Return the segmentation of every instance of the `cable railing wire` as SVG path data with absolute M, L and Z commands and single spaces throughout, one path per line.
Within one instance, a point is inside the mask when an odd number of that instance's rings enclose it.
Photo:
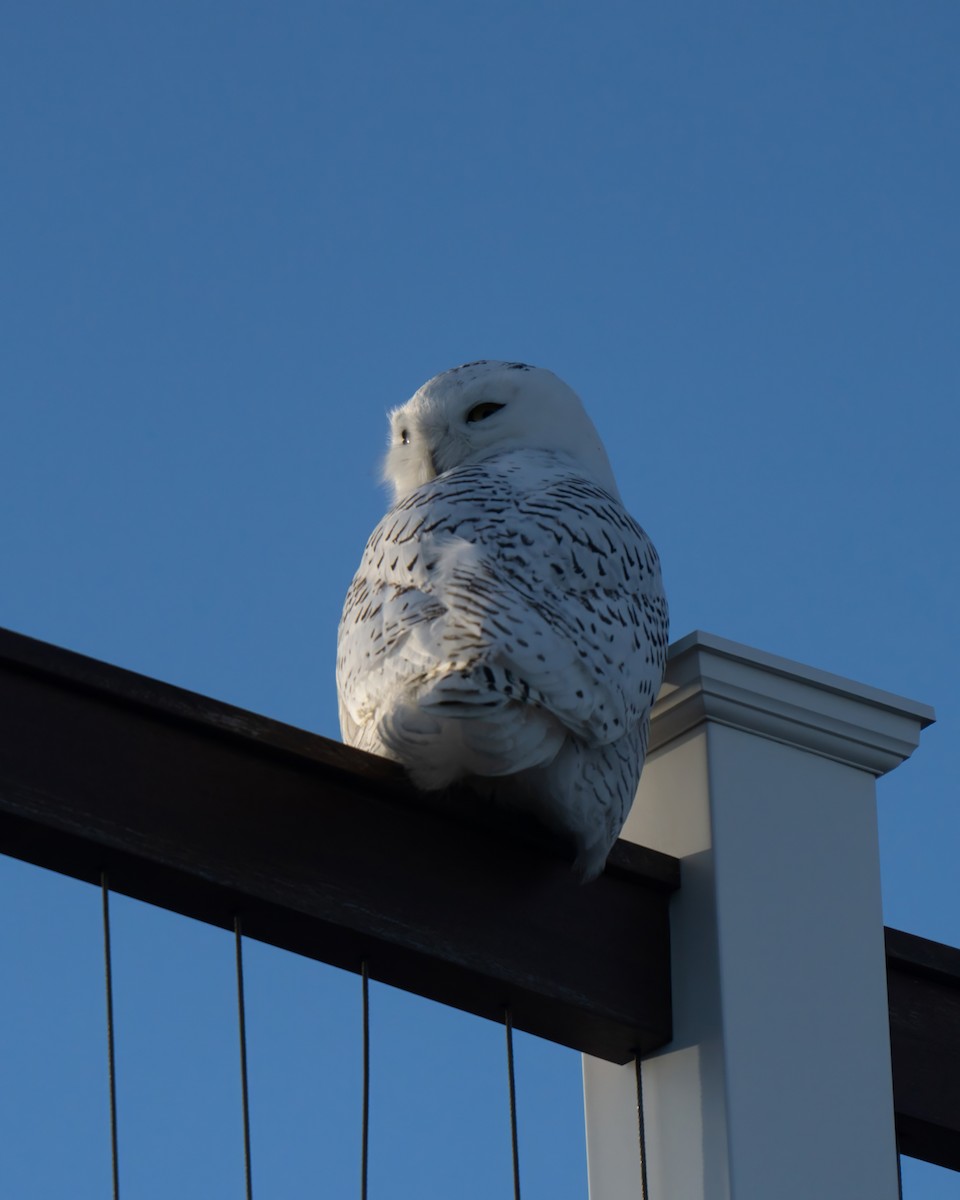
M 105 976 L 112 1184 L 113 1200 L 119 1200 L 119 1155 L 116 1080 L 116 1066 L 109 900 L 109 889 L 106 871 L 101 871 L 101 880 Z M 250 1117 L 241 918 L 235 914 L 234 923 L 243 1134 L 245 1192 L 246 1200 L 253 1200 L 252 1179 Z M 368 1192 L 370 1086 L 370 1025 L 368 964 L 365 959 L 361 965 L 362 1003 L 362 1108 L 361 1131 L 361 1200 L 367 1200 Z M 521 1200 L 515 1071 L 512 1016 L 509 1007 L 504 1007 L 506 1041 L 510 1126 L 514 1200 Z M 641 1060 L 635 1057 L 638 1125 L 641 1154 L 641 1200 L 648 1200 Z
M 639 1055 L 635 1055 L 638 1133 L 641 1161 L 641 1200 L 648 1200 L 647 1157 L 643 1092 L 642 1062 Z
M 101 870 L 101 882 L 106 1005 L 107 1045 L 111 1150 L 112 1192 L 114 1200 L 119 1200 L 119 1159 L 116 1084 L 116 1074 L 111 945 L 109 913 L 109 890 L 106 872 Z
M 244 1155 L 245 1190 L 246 1200 L 252 1200 L 252 1181 L 249 1102 L 246 1039 L 246 1031 L 242 951 L 242 929 L 239 915 L 235 915 L 234 921 L 239 1032 Z
M 509 1108 L 511 1136 L 514 1200 L 520 1200 L 520 1185 L 519 1152 L 517 1125 L 515 1074 L 513 1044 L 513 1030 L 511 1013 L 509 1007 L 504 1007 L 505 1021 L 509 1098 Z
M 898 1191 L 898 1200 L 903 1200 L 902 1164 L 900 1146 L 899 1135 L 895 1133 L 895 1144 L 897 1171 Z
M 361 965 L 362 1003 L 362 1104 L 361 1127 L 361 1200 L 367 1200 L 369 1141 L 370 1062 L 369 1027 L 369 975 L 367 963 L 365 959 Z

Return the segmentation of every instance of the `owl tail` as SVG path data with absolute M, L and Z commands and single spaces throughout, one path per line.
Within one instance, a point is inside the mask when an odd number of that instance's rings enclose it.
M 520 689 L 508 671 L 480 666 L 444 674 L 423 685 L 410 699 L 381 718 L 378 734 L 390 754 L 403 762 L 416 785 L 430 791 L 471 776 L 490 778 L 506 776 L 552 762 L 563 744 L 566 732 L 557 719 L 542 706 L 513 698 L 518 694 L 529 695 L 529 689 Z

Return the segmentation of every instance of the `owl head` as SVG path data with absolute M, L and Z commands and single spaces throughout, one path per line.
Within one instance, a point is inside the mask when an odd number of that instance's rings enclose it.
M 602 442 L 576 393 L 550 371 L 522 363 L 481 360 L 450 369 L 429 380 L 408 401 L 390 413 L 390 442 L 383 469 L 383 479 L 393 487 L 395 501 L 454 467 L 476 462 L 509 450 L 544 450 L 562 454 L 572 459 L 584 475 L 619 499 L 619 492 Z

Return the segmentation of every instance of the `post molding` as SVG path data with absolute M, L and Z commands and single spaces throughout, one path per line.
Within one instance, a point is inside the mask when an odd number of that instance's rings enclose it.
M 936 717 L 929 706 L 702 631 L 693 631 L 671 647 L 666 679 L 652 712 L 649 751 L 657 751 L 707 720 L 809 751 L 881 777 L 914 753 L 921 733 Z
M 669 1045 L 642 1058 L 646 1171 L 651 1196 L 706 1200 L 806 1200 L 813 1160 L 819 1200 L 897 1200 L 898 1182 L 876 808 L 876 779 L 909 757 L 934 715 L 930 707 L 697 630 L 671 647 L 664 687 L 653 710 L 649 754 L 623 837 L 681 859 L 683 884 L 670 905 L 674 1035 Z M 636 1122 L 636 1088 L 633 1069 L 585 1058 L 584 1077 L 590 1200 L 638 1200 L 642 1169 Z M 937 1113 L 924 1112 L 914 1133 L 939 1139 L 943 1123 Z

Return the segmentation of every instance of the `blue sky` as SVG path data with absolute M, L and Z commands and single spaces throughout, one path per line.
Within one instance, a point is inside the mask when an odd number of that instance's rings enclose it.
M 960 267 L 957 58 L 960 12 L 953 3 L 635 3 L 243 2 L 10 2 L 0 18 L 1 133 L 0 624 L 335 737 L 333 663 L 341 598 L 386 497 L 377 484 L 388 410 L 435 372 L 476 357 L 521 359 L 551 368 L 579 391 L 608 445 L 626 502 L 660 547 L 677 637 L 698 627 L 935 705 L 939 717 L 913 760 L 878 785 L 887 923 L 960 946 L 956 593 Z M 117 898 L 115 924 L 123 1185 L 128 1195 L 227 1198 L 242 1188 L 230 938 Z M 102 1197 L 108 1185 L 97 892 L 5 859 L 0 868 L 5 907 L 3 1057 L 1 1191 L 4 1195 Z M 359 990 L 355 978 L 251 944 L 247 949 L 255 1195 L 352 1194 L 356 1176 Z M 507 1194 L 510 1173 L 501 1029 L 374 987 L 373 1196 Z M 585 1195 L 578 1056 L 520 1037 L 517 1056 L 525 1196 L 566 1200 Z M 956 1195 L 957 1178 L 907 1162 L 907 1200 Z

